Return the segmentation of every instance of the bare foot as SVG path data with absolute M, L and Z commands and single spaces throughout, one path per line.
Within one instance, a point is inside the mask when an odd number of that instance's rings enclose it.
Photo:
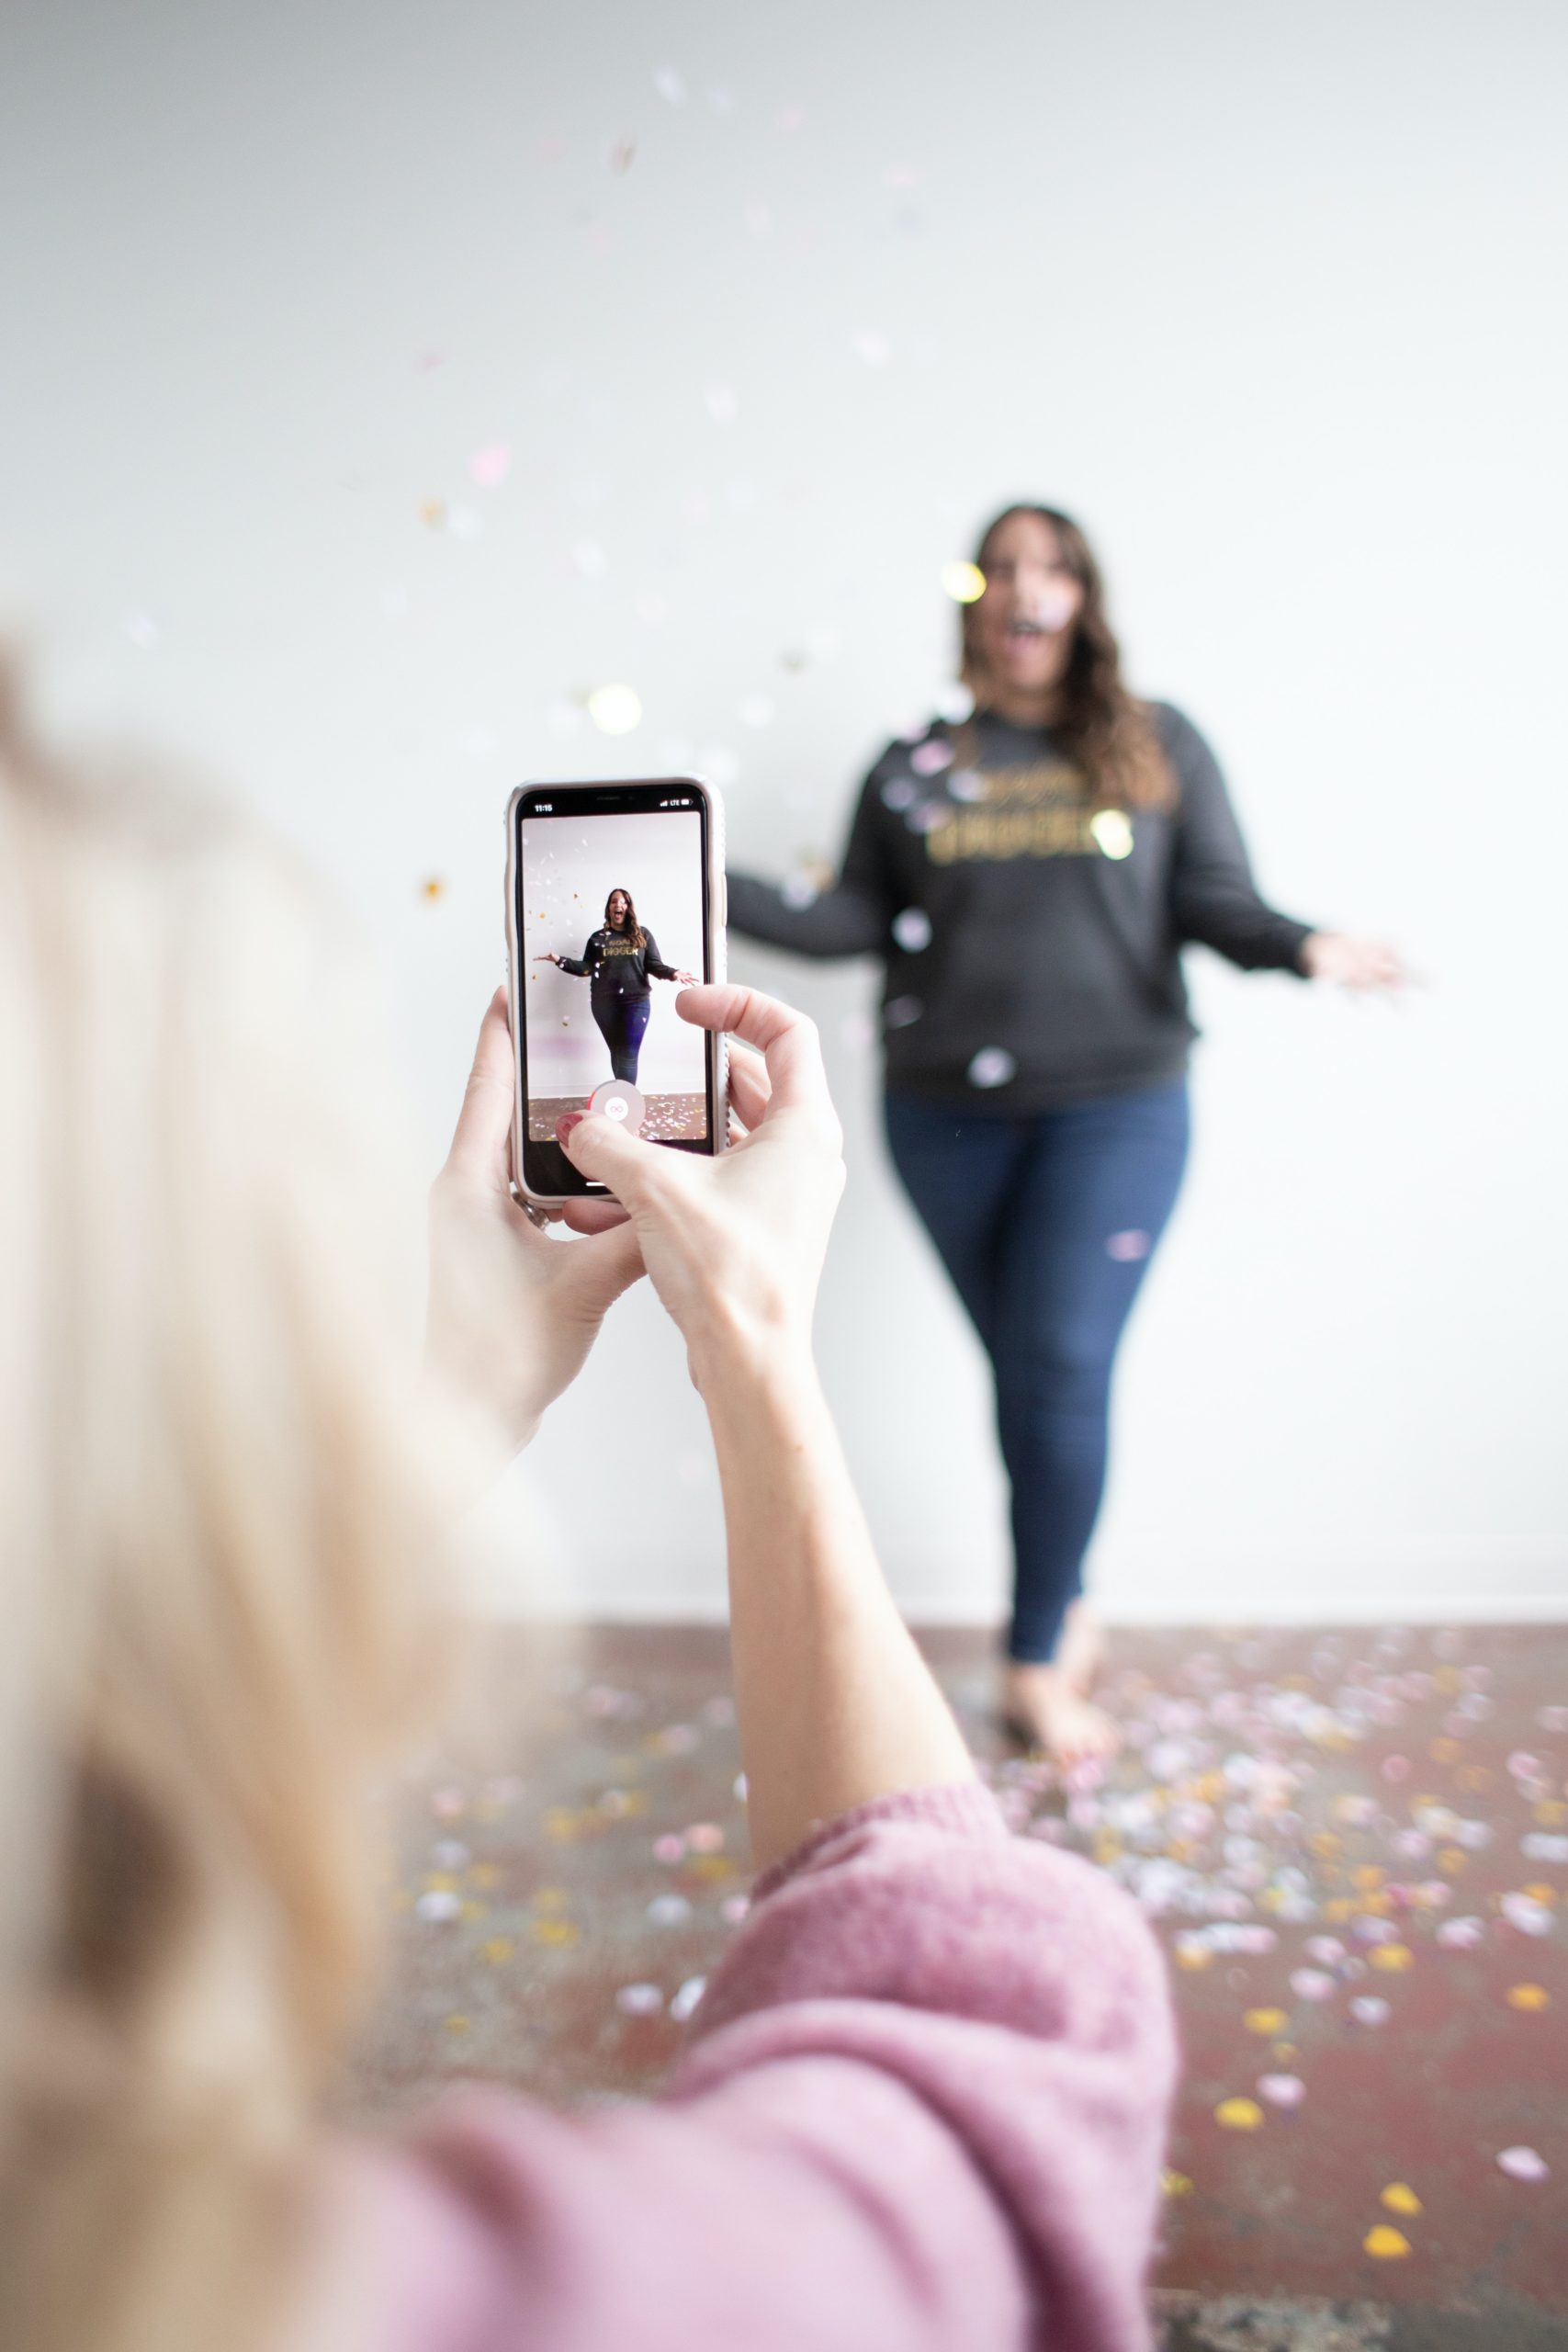
M 1070 1603 L 1053 1662 L 1071 1690 L 1080 1698 L 1089 1698 L 1104 1666 L 1106 1651 L 1105 1633 L 1085 1600 L 1080 1598 Z
M 1007 1726 L 1030 1746 L 1042 1749 L 1065 1771 L 1092 1760 L 1106 1760 L 1122 1745 L 1119 1728 L 1109 1715 L 1090 1703 L 1069 1683 L 1062 1666 L 1010 1663 L 1006 1670 L 1000 1708 Z

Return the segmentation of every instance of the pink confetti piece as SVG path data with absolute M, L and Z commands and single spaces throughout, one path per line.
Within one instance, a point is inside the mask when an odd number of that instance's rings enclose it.
M 1568 1733 L 1568 1706 L 1551 1704 L 1543 1707 L 1539 1711 L 1536 1720 L 1540 1728 L 1554 1733 Z
M 743 1894 L 727 1897 L 720 1905 L 721 1916 L 728 1925 L 737 1926 L 744 1920 L 750 1908 L 750 1898 Z
M 693 2014 L 700 2003 L 706 1985 L 706 1977 L 699 1975 L 685 1979 L 671 1998 L 669 2007 L 669 2015 L 676 2023 L 684 2023 Z
M 1135 1262 L 1148 1256 L 1152 1246 L 1149 1235 L 1136 1228 L 1111 1234 L 1105 1243 L 1106 1254 L 1117 1262 Z
M 1437 1930 L 1436 1942 L 1445 1949 L 1466 1950 L 1472 1949 L 1481 1944 L 1484 1937 L 1484 1923 L 1479 1917 L 1467 1916 L 1442 1922 Z
M 1269 2074 L 1258 2078 L 1257 2087 L 1260 2097 L 1270 2104 L 1283 2109 L 1292 2109 L 1301 2105 L 1306 2095 L 1306 2086 L 1299 2076 L 1288 2074 Z
M 1518 1932 L 1534 1937 L 1542 1937 L 1550 1933 L 1553 1917 L 1551 1908 L 1522 1892 L 1507 1892 L 1500 1899 L 1499 1907 L 1504 1917 Z
M 683 1860 L 686 1850 L 685 1839 L 676 1833 L 664 1833 L 655 1838 L 652 1847 L 653 1857 L 659 1861 L 665 1864 L 676 1863 Z
M 663 1996 L 658 1986 L 648 1983 L 638 1983 L 621 1987 L 615 1995 L 616 2007 L 628 2016 L 649 2016 L 657 2014 L 663 2008 Z
M 1336 1979 L 1324 1972 L 1311 1969 L 1301 1969 L 1292 1973 L 1290 1981 L 1291 1989 L 1302 1999 L 1315 2003 L 1325 2001 L 1331 1997 L 1336 1989 Z
M 1550 2167 L 1536 2150 L 1521 2145 L 1503 2150 L 1496 2158 L 1497 2167 L 1510 2177 L 1522 2182 L 1540 2183 L 1550 2177 Z
M 1540 1759 L 1524 1751 L 1515 1751 L 1506 1758 L 1506 1770 L 1513 1778 L 1535 1779 L 1540 1777 L 1545 1768 Z
M 1349 2004 L 1350 2014 L 1359 2024 L 1374 2029 L 1386 2023 L 1391 2013 L 1391 2005 L 1387 2000 L 1376 1996 L 1359 1996 L 1353 1998 Z
M 701 1854 L 711 1854 L 722 1850 L 726 1841 L 724 1829 L 717 1825 L 704 1822 L 689 1828 L 685 1835 L 687 1847 L 693 1851 Z
M 1345 1957 L 1345 1946 L 1339 1939 L 1327 1936 L 1314 1936 L 1307 1940 L 1304 1948 L 1309 1958 L 1325 1968 L 1332 1968 Z
M 1381 1777 L 1391 1784 L 1401 1784 L 1409 1779 L 1411 1770 L 1409 1759 L 1401 1755 L 1391 1755 L 1382 1760 L 1380 1768 Z
M 935 738 L 918 743 L 910 752 L 910 764 L 917 774 L 923 775 L 936 775 L 952 765 L 954 755 L 953 746 L 942 739 Z
M 474 451 L 469 459 L 469 476 L 479 486 L 490 489 L 499 488 L 508 476 L 512 462 L 512 452 L 509 444 L 498 442 L 481 447 Z

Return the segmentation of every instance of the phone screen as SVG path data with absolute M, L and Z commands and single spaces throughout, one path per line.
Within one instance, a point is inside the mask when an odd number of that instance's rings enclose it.
M 566 1113 L 593 1108 L 652 1141 L 681 1150 L 709 1153 L 715 1130 L 716 1049 L 713 1036 L 680 1019 L 674 1002 L 682 984 L 708 979 L 709 811 L 705 793 L 677 779 L 586 786 L 535 786 L 519 795 L 513 813 L 514 935 L 525 1185 L 544 1194 L 603 1193 L 575 1170 L 557 1138 L 557 1123 Z

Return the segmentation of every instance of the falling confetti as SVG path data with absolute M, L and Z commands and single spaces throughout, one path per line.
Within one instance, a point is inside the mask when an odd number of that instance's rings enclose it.
M 684 1980 L 670 2001 L 668 2013 L 675 2023 L 684 2023 L 694 2014 L 703 1996 L 706 1984 L 706 1976 L 697 1975 Z
M 1550 2177 L 1550 2167 L 1538 2152 L 1528 2146 L 1520 2145 L 1503 2150 L 1496 2158 L 1497 2167 L 1510 2177 L 1522 2182 L 1539 2183 Z
M 941 738 L 931 738 L 916 745 L 909 754 L 910 765 L 921 776 L 931 776 L 953 765 L 954 755 L 952 744 Z
M 1148 1256 L 1152 1246 L 1150 1237 L 1145 1231 L 1131 1229 L 1111 1235 L 1106 1241 L 1106 1253 L 1114 1260 L 1122 1262 L 1130 1262 L 1139 1261 Z
M 1220 2102 L 1214 2109 L 1214 2119 L 1223 2128 L 1240 2131 L 1252 2131 L 1259 2128 L 1265 2120 L 1263 2110 L 1256 2101 L 1245 2097 L 1234 2097 Z
M 1016 1073 L 1016 1059 L 1007 1049 L 996 1046 L 981 1048 L 972 1058 L 966 1070 L 969 1082 L 977 1089 L 988 1091 L 1004 1086 L 1010 1082 Z
M 462 1906 L 459 1896 L 449 1889 L 436 1889 L 426 1892 L 419 1897 L 414 1905 L 415 1916 L 428 1923 L 444 1923 L 457 1918 Z
M 1089 831 L 1102 854 L 1115 862 L 1123 859 L 1131 854 L 1134 844 L 1133 828 L 1126 815 L 1119 809 L 1108 808 L 1098 811 L 1090 820 Z
M 1545 1987 L 1533 1984 L 1522 1984 L 1511 1987 L 1505 1996 L 1508 2006 L 1521 2012 L 1537 2014 L 1550 2007 L 1550 1996 Z
M 1282 2109 L 1292 2109 L 1302 2104 L 1306 2095 L 1306 2084 L 1298 2076 L 1287 2074 L 1271 2074 L 1259 2077 L 1257 2086 L 1261 2098 Z
M 1358 1996 L 1349 2002 L 1349 2012 L 1358 2023 L 1374 2029 L 1386 2023 L 1391 2014 L 1391 2005 L 1386 1999 L 1374 1996 Z
M 896 776 L 882 784 L 879 796 L 885 806 L 896 811 L 908 810 L 918 797 L 917 788 L 912 780 L 905 776 Z
M 506 479 L 512 464 L 512 453 L 509 444 L 494 443 L 477 448 L 469 458 L 469 471 L 471 479 L 481 487 L 491 489 L 499 488 Z
M 1410 2187 L 1401 2181 L 1385 2186 L 1380 2194 L 1380 2200 L 1387 2210 L 1410 2218 L 1418 2215 L 1424 2211 L 1421 2199 Z
M 1280 2034 L 1288 2023 L 1287 2012 L 1278 2008 L 1256 2008 L 1247 2011 L 1243 2018 L 1244 2028 L 1250 2032 L 1270 2037 Z
M 590 718 L 602 733 L 613 736 L 621 736 L 635 730 L 641 721 L 642 708 L 639 696 L 631 686 L 622 684 L 612 684 L 596 688 L 588 697 L 587 707 Z
M 618 174 L 623 175 L 629 170 L 637 151 L 637 141 L 631 138 L 624 138 L 612 146 L 610 161 L 612 169 Z
M 1499 1908 L 1503 1916 L 1518 1932 L 1534 1937 L 1542 1937 L 1551 1932 L 1553 1914 L 1549 1906 L 1533 1895 L 1519 1892 L 1507 1892 L 1500 1898 Z
M 439 877 L 433 876 L 425 879 L 419 887 L 419 897 L 427 903 L 436 903 L 446 895 L 447 887 L 445 881 Z
M 912 1025 L 922 1016 L 923 1007 L 919 1000 L 912 996 L 904 995 L 890 999 L 884 1008 L 883 1016 L 885 1026 L 891 1031 Z
M 954 725 L 962 725 L 971 718 L 976 706 L 973 690 L 961 680 L 954 680 L 942 686 L 933 698 L 933 706 L 940 718 Z
M 963 560 L 949 562 L 942 568 L 941 582 L 944 594 L 955 603 L 967 604 L 976 602 L 985 594 L 986 584 L 985 575 L 974 562 Z
M 907 954 L 921 953 L 930 945 L 932 935 L 932 925 L 929 915 L 920 908 L 908 908 L 902 910 L 895 917 L 891 928 L 897 945 Z

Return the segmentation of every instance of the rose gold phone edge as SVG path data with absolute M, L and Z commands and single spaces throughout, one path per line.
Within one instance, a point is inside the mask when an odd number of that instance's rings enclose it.
M 523 1063 L 518 1039 L 523 1010 L 520 991 L 522 958 L 516 930 L 517 808 L 525 796 L 541 790 L 569 794 L 614 786 L 618 784 L 663 785 L 701 795 L 707 819 L 706 909 L 704 944 L 705 965 L 715 985 L 727 979 L 727 898 L 724 849 L 725 811 L 722 798 L 716 786 L 694 776 L 604 778 L 559 782 L 551 778 L 528 779 L 512 790 L 505 806 L 504 924 L 509 1032 L 516 1085 L 512 1126 L 512 1186 L 518 1197 L 541 1207 L 554 1208 L 571 1199 L 606 1197 L 602 1194 L 550 1193 L 536 1192 L 527 1185 L 524 1176 L 526 1106 L 523 1090 Z M 728 1148 L 728 1041 L 722 1033 L 715 1040 L 714 1152 Z

